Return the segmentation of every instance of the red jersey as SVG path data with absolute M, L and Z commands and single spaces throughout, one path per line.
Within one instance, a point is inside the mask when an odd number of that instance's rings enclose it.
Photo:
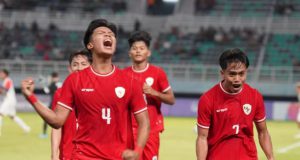
M 78 72 L 75 72 L 68 76 L 63 85 L 61 95 L 58 104 L 71 110 L 76 110 L 78 126 L 77 132 L 74 140 L 75 148 L 73 151 L 73 159 L 100 159 L 115 160 L 122 159 L 121 155 L 124 150 L 128 148 L 132 148 L 134 144 L 133 139 L 131 117 L 131 113 L 139 113 L 147 110 L 145 101 L 142 92 L 142 88 L 136 84 L 136 80 L 114 66 L 111 73 L 103 75 L 97 73 L 90 67 Z
M 67 119 L 61 129 L 62 134 L 61 135 L 61 139 L 59 148 L 60 152 L 60 159 L 65 160 L 70 160 L 72 156 L 72 152 L 74 147 L 74 145 L 72 142 L 76 134 L 76 119 L 75 112 L 70 112 L 70 113 Z M 55 110 L 57 102 L 61 95 L 61 88 L 58 88 L 54 94 L 52 104 L 52 110 Z
M 208 149 L 207 160 L 212 160 L 225 159 L 237 160 L 244 159 L 242 160 L 257 159 L 257 152 L 253 136 L 253 122 L 260 122 L 266 120 L 265 109 L 262 96 L 256 89 L 251 88 L 248 84 L 244 84 L 242 89 L 239 93 L 233 94 L 226 92 L 222 87 L 221 82 L 201 96 L 198 105 L 198 126 L 204 128 L 209 128 L 208 139 Z
M 148 63 L 146 67 L 144 70 L 138 71 L 133 69 L 133 67 L 128 67 L 124 69 L 125 71 L 139 80 L 141 84 L 142 87 L 144 83 L 146 83 L 154 89 L 160 92 L 165 92 L 171 89 L 166 74 L 162 68 L 149 64 Z M 160 131 L 161 133 L 164 129 L 163 120 L 163 116 L 161 112 L 161 104 L 162 102 L 156 97 L 146 95 L 147 104 L 150 123 L 151 132 L 155 132 Z M 137 129 L 137 124 L 133 118 L 134 128 L 135 129 Z

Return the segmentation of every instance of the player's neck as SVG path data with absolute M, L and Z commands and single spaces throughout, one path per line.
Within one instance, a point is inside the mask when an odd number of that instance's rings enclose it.
M 112 72 L 113 68 L 113 66 L 110 58 L 109 60 L 107 59 L 97 59 L 93 58 L 93 61 L 91 66 L 95 72 L 99 73 L 100 74 L 107 74 L 111 72 Z
M 132 70 L 138 71 L 142 71 L 148 68 L 149 64 L 147 61 L 145 61 L 141 63 L 133 63 L 132 67 L 134 69 Z

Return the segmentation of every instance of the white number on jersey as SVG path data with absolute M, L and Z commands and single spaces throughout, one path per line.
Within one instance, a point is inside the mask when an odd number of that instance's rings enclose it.
M 110 124 L 111 118 L 110 112 L 110 108 L 102 108 L 102 119 L 106 120 L 107 124 Z
M 237 124 L 235 125 L 234 126 L 233 124 L 232 129 L 235 129 L 235 134 L 238 134 L 239 132 L 239 125 Z

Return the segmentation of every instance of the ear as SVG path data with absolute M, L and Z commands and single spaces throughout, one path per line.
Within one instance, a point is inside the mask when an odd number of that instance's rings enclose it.
M 87 45 L 87 47 L 89 50 L 93 48 L 93 44 L 89 42 Z
M 220 70 L 220 74 L 222 78 L 223 80 L 225 76 L 224 75 L 224 71 L 222 70 Z
M 72 73 L 72 70 L 70 65 L 69 64 L 68 69 L 69 73 Z

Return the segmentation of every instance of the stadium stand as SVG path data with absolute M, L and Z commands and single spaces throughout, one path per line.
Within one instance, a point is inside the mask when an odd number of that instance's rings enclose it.
M 238 47 L 246 51 L 252 67 L 249 76 L 250 83 L 254 83 L 258 86 L 266 84 L 263 82 L 271 82 L 262 89 L 266 88 L 266 94 L 278 94 L 267 89 L 277 85 L 281 93 L 288 95 L 293 95 L 293 83 L 299 79 L 299 66 L 300 62 L 299 51 L 299 28 L 300 24 L 299 11 L 300 4 L 297 0 L 289 1 L 247 0 L 241 1 L 212 0 L 208 1 L 202 0 L 200 4 L 199 0 L 185 1 L 180 1 L 176 3 L 167 3 L 160 0 L 151 0 L 145 1 L 133 0 L 129 1 L 117 0 L 110 1 L 102 0 L 95 0 L 87 2 L 80 0 L 70 0 L 64 1 L 56 0 L 51 3 L 47 1 L 27 0 L 28 3 L 18 3 L 14 0 L 10 1 L 2 0 L 0 4 L 0 51 L 1 65 L 16 70 L 15 74 L 24 76 L 36 73 L 45 74 L 53 70 L 59 70 L 63 75 L 67 73 L 61 69 L 66 59 L 66 53 L 82 48 L 82 38 L 85 27 L 91 19 L 103 17 L 118 24 L 121 29 L 118 36 L 118 46 L 114 61 L 121 67 L 129 64 L 127 39 L 128 35 L 132 30 L 141 29 L 147 30 L 153 35 L 152 56 L 151 61 L 160 65 L 165 68 L 173 84 L 188 84 L 184 87 L 174 86 L 175 92 L 185 92 L 189 90 L 193 93 L 200 93 L 209 87 L 208 81 L 213 84 L 219 77 L 218 73 L 217 58 L 220 52 L 227 48 Z M 199 89 L 192 88 L 196 85 L 205 85 Z M 29 66 L 39 66 L 31 71 Z M 171 10 L 164 10 L 159 7 L 167 7 Z M 148 8 L 156 4 L 156 7 Z M 202 4 L 207 2 L 212 4 Z M 291 10 L 282 12 L 281 10 Z M 162 3 L 166 5 L 158 5 Z

